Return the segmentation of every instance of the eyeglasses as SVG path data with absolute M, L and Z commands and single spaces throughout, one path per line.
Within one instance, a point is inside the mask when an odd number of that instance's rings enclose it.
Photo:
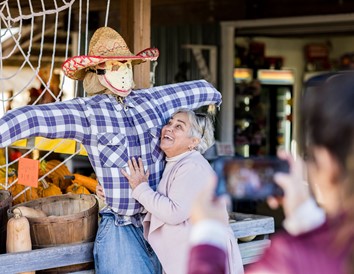
M 196 117 L 198 117 L 197 120 L 198 125 L 202 128 L 202 132 L 201 139 L 204 137 L 206 125 L 207 114 L 205 113 L 195 113 Z M 200 121 L 203 117 L 204 118 L 204 122 L 203 126 L 201 126 Z

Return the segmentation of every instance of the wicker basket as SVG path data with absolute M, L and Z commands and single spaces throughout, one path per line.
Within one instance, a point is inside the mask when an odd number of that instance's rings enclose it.
M 35 200 L 17 205 L 8 210 L 8 215 L 10 219 L 13 215 L 13 209 L 19 206 L 25 206 L 44 211 L 48 217 L 32 218 L 28 218 L 30 225 L 30 230 L 32 245 L 33 249 L 43 248 L 65 244 L 89 242 L 94 241 L 98 226 L 98 202 L 93 195 L 78 194 L 64 194 L 66 195 L 52 196 Z M 93 263 L 84 263 L 81 264 L 38 271 L 37 273 L 67 273 L 91 269 L 94 267 Z

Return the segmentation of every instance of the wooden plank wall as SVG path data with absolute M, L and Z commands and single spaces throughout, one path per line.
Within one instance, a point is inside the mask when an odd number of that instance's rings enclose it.
M 153 26 L 151 30 L 151 45 L 158 48 L 160 52 L 160 56 L 158 60 L 158 64 L 156 70 L 156 85 L 162 85 L 174 83 L 174 77 L 178 71 L 178 67 L 181 62 L 186 62 L 190 63 L 190 68 L 187 75 L 188 80 L 195 80 L 201 78 L 199 71 L 191 50 L 183 49 L 182 46 L 186 44 L 215 45 L 219 48 L 220 44 L 220 28 L 218 24 L 205 24 L 201 25 L 189 25 L 167 26 Z M 208 53 L 203 51 L 203 56 L 207 59 Z

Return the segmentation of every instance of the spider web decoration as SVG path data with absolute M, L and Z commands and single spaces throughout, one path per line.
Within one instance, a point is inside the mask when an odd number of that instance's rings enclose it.
M 61 71 L 61 65 L 68 57 L 86 54 L 88 50 L 90 13 L 90 5 L 100 6 L 101 11 L 105 13 L 105 19 L 104 26 L 107 26 L 110 4 L 109 0 L 105 1 L 75 0 L 5 0 L 0 3 L 0 26 L 1 30 L 0 55 L 0 117 L 13 108 L 26 105 L 44 104 L 73 98 L 78 95 L 78 83 L 64 77 Z M 0 148 L 0 189 L 10 189 L 17 183 L 17 179 L 11 181 L 11 177 L 16 171 L 19 159 L 24 157 L 33 158 L 37 156 L 40 161 L 48 159 L 52 153 L 57 152 L 59 147 L 66 146 L 68 140 L 57 140 L 45 154 L 40 156 L 38 152 L 48 140 L 36 138 L 21 141 L 19 146 L 26 149 L 21 149 L 21 154 L 14 158 L 12 154 L 14 146 Z M 83 152 L 83 146 L 75 143 L 74 149 L 62 163 L 62 166 L 73 157 Z M 40 181 L 61 166 L 59 165 L 51 171 L 44 174 L 38 179 Z M 27 187 L 14 197 L 14 200 L 31 188 Z

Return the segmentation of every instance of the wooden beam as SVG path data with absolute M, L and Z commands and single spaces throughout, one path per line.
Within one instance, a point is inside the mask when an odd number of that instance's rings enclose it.
M 120 8 L 121 14 L 121 20 L 120 33 L 127 43 L 129 48 L 132 53 L 136 54 L 145 49 L 150 47 L 151 37 L 151 0 L 121 0 L 121 4 Z M 145 63 L 141 64 L 134 67 L 134 80 L 136 84 L 136 89 L 145 88 L 150 87 L 150 61 Z
M 8 273 L 8 274 L 38 270 L 48 269 L 84 263 L 93 262 L 93 242 L 86 243 L 79 243 L 63 245 L 23 252 L 0 254 L 0 273 Z

